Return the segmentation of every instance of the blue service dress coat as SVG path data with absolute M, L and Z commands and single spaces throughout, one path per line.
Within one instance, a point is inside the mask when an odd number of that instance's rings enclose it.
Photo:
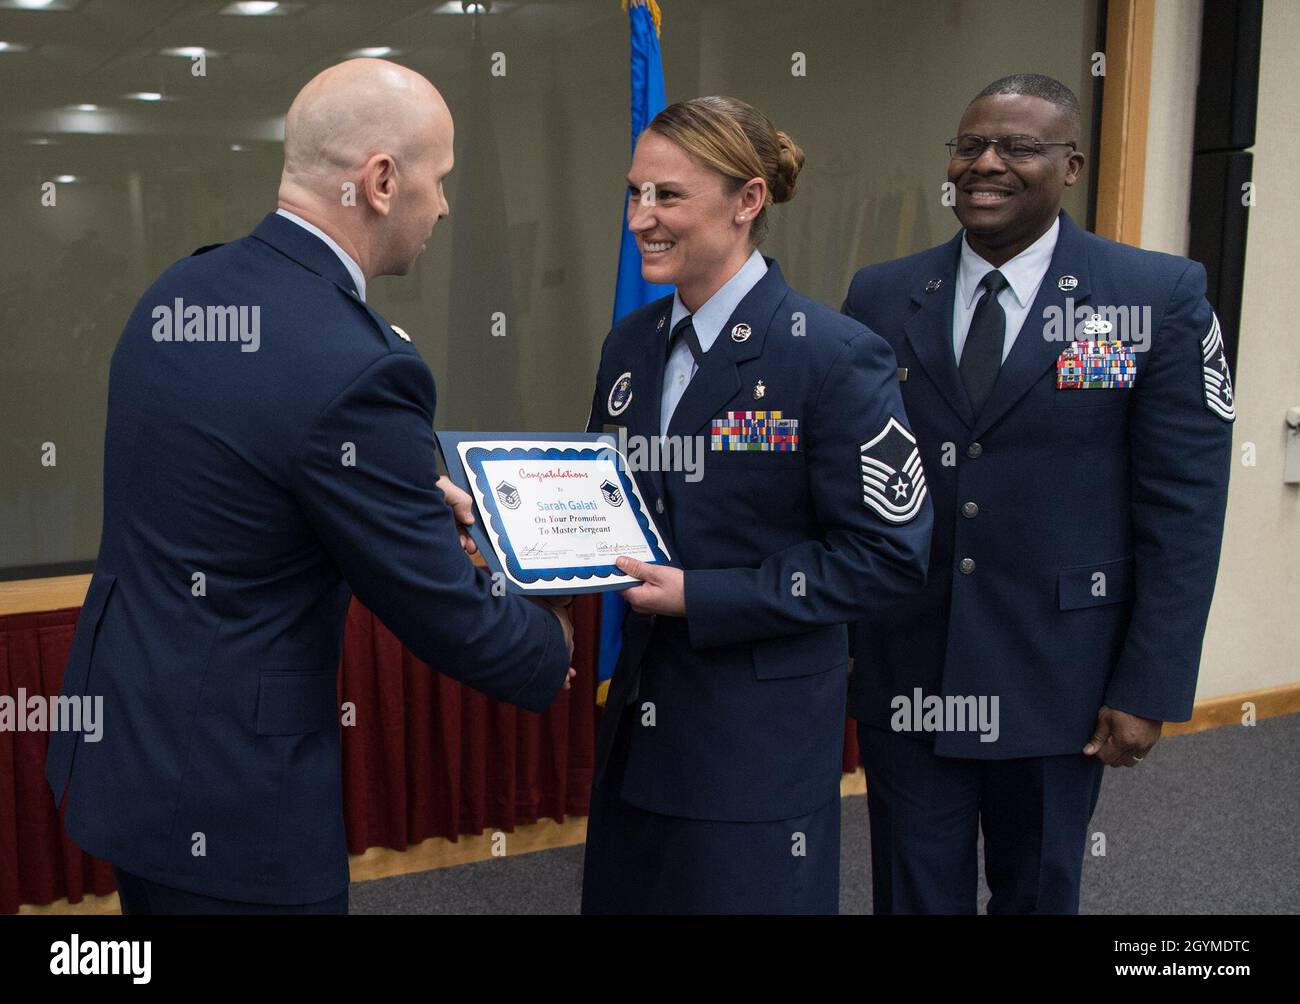
M 966 395 L 953 349 L 953 307 L 962 236 L 912 257 L 864 268 L 854 277 L 843 311 L 886 337 L 898 358 L 903 396 L 919 444 L 935 510 L 934 534 L 925 589 L 860 621 L 850 699 L 868 775 L 875 912 L 973 913 L 976 908 L 976 840 L 982 829 L 991 913 L 1076 913 L 1087 830 L 1101 784 L 1102 762 L 1082 754 L 1103 705 L 1150 719 L 1181 722 L 1191 715 L 1201 645 L 1219 561 L 1235 409 L 1221 331 L 1205 295 L 1205 270 L 1196 263 L 1111 242 L 1081 230 L 1062 212 L 1057 243 L 1036 297 L 983 405 L 976 413 Z
M 412 344 L 358 297 L 345 267 L 324 242 L 290 220 L 272 213 L 246 238 L 183 258 L 156 280 L 129 317 L 111 363 L 105 456 L 103 535 L 63 682 L 63 695 L 103 697 L 103 732 L 97 743 L 67 732 L 52 735 L 45 771 L 57 804 L 67 797 L 66 828 L 79 847 L 139 877 L 206 896 L 257 903 L 313 903 L 338 895 L 349 881 L 342 809 L 337 675 L 345 613 L 354 593 L 419 657 L 495 698 L 540 711 L 559 693 L 569 656 L 557 618 L 528 601 L 492 596 L 490 582 L 467 562 L 436 478 L 434 379 Z M 257 308 L 258 338 L 215 340 L 208 307 Z M 207 315 L 164 332 L 163 319 L 171 308 Z
M 926 487 L 898 390 L 895 359 L 887 344 L 865 327 L 790 289 L 774 260 L 740 303 L 703 359 L 669 421 L 668 438 L 701 437 L 703 468 L 698 480 L 683 470 L 634 469 L 634 476 L 677 565 L 685 570 L 685 618 L 626 613 L 622 648 L 600 729 L 583 890 L 584 912 L 835 912 L 838 908 L 838 811 L 848 657 L 848 622 L 921 587 L 932 520 Z M 668 353 L 672 297 L 645 306 L 614 325 L 602 350 L 588 431 L 623 433 L 630 448 L 659 441 L 662 378 Z M 896 471 L 901 490 L 882 490 L 885 469 Z
M 1217 571 L 1225 510 L 1235 409 L 1219 323 L 1205 298 L 1205 268 L 1186 259 L 1121 245 L 1081 230 L 1062 212 L 1057 245 L 1038 295 L 981 411 L 972 414 L 952 349 L 953 300 L 961 237 L 917 255 L 864 268 L 856 274 L 842 309 L 887 339 L 908 377 L 899 385 L 918 440 L 936 514 L 926 587 L 883 612 L 871 611 L 860 623 L 850 710 L 862 722 L 889 729 L 895 695 L 997 695 L 1000 699 L 1000 735 L 984 743 L 974 731 L 938 733 L 933 740 L 940 755 L 996 759 L 1076 753 L 1090 739 L 1101 705 L 1152 719 L 1184 722 L 1191 714 L 1202 641 Z

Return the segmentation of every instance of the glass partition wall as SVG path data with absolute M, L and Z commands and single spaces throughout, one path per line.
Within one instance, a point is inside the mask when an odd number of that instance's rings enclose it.
M 173 261 L 202 245 L 238 239 L 275 207 L 284 113 L 298 88 L 323 67 L 352 55 L 382 55 L 423 72 L 444 92 L 456 119 L 456 167 L 449 180 L 450 213 L 410 276 L 375 279 L 367 296 L 379 312 L 409 333 L 436 375 L 441 428 L 574 429 L 586 421 L 599 349 L 610 323 L 629 147 L 627 18 L 616 0 L 527 0 L 478 4 L 369 0 L 243 4 L 182 0 L 8 0 L 0 3 L 0 188 L 6 239 L 0 242 L 0 579 L 89 570 L 98 547 L 104 421 L 109 360 L 123 322 L 150 282 Z M 1076 89 L 1085 110 L 1084 148 L 1094 172 L 1092 117 L 1100 13 L 1097 0 L 1026 4 L 1018 0 L 660 0 L 668 99 L 723 92 L 750 101 L 796 138 L 808 156 L 795 201 L 776 209 L 765 253 L 778 258 L 791 285 L 838 308 L 856 267 L 920 250 L 952 236 L 956 220 L 941 199 L 949 140 L 966 102 L 987 82 L 1010 72 L 1048 72 Z M 1066 209 L 1087 224 L 1086 185 L 1070 191 Z

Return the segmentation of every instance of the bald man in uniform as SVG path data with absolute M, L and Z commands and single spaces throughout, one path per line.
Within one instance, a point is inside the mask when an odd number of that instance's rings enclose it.
M 408 338 L 366 304 L 367 284 L 377 276 L 407 274 L 448 208 L 442 182 L 452 167 L 453 118 L 435 87 L 414 71 L 380 60 L 358 58 L 325 70 L 300 91 L 287 116 L 279 207 L 243 240 L 202 248 L 171 266 L 143 296 L 124 327 L 111 366 L 105 454 L 103 537 L 63 681 L 63 696 L 103 699 L 99 742 L 66 731 L 52 735 L 45 772 L 72 839 L 86 851 L 113 864 L 124 913 L 346 913 L 348 868 L 342 808 L 337 673 L 345 614 L 354 593 L 422 660 L 494 698 L 541 711 L 569 684 L 572 632 L 563 610 L 511 596 L 493 596 L 490 582 L 464 555 L 456 521 L 468 522 L 469 499 L 436 476 L 433 378 Z

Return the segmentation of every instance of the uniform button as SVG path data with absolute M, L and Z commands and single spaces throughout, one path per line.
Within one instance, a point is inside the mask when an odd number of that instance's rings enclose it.
M 976 566 L 975 560 L 968 557 L 960 560 L 959 568 L 962 574 L 972 574 Z
M 961 511 L 963 516 L 967 518 L 972 518 L 978 515 L 979 511 L 979 505 L 972 501 L 968 501 L 962 504 Z
M 658 497 L 655 504 L 656 512 L 661 515 L 663 514 L 665 509 L 664 502 L 662 497 Z
M 972 459 L 975 459 L 981 456 L 983 452 L 982 444 L 975 442 L 968 445 L 966 452 L 968 457 Z

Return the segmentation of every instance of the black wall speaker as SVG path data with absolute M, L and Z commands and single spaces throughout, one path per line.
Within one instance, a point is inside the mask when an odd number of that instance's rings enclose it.
M 1237 354 L 1246 247 L 1252 156 L 1246 149 L 1254 144 L 1262 19 L 1262 0 L 1204 0 L 1190 204 L 1189 256 L 1207 267 L 1207 295 L 1219 318 L 1231 367 L 1235 371 Z

